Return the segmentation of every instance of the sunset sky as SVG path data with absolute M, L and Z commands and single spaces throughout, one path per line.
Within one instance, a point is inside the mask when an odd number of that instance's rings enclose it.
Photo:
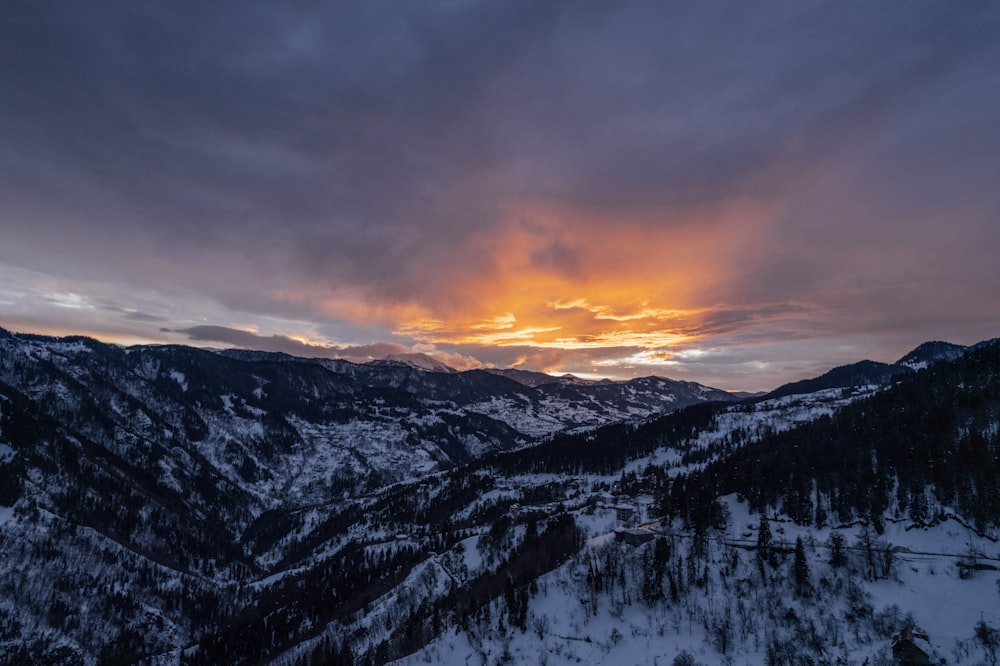
M 616 378 L 654 374 L 740 390 L 762 390 L 864 358 L 890 362 L 927 339 L 967 344 L 1000 335 L 1000 2 L 587 2 L 444 0 L 440 2 L 45 2 L 12 0 L 0 12 L 0 326 L 16 331 L 88 335 L 111 342 L 238 346 L 358 360 L 418 350 L 462 370 L 487 365 Z

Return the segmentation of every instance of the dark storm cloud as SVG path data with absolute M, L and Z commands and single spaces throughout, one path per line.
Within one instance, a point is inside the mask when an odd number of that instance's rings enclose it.
M 167 321 L 167 317 L 140 312 L 122 312 L 121 316 L 126 319 L 138 322 L 150 322 L 150 323 Z
M 678 205 L 779 188 L 773 177 L 789 178 L 852 132 L 924 101 L 919 92 L 991 53 L 997 32 L 996 8 L 970 3 L 961 12 L 940 4 L 915 4 L 902 11 L 868 3 L 690 6 L 673 3 L 443 3 L 402 6 L 391 3 L 305 4 L 293 10 L 255 3 L 172 4 L 154 7 L 114 2 L 64 6 L 36 3 L 8 5 L 2 29 L 4 100 L 0 106 L 7 144 L 1 164 L 5 194 L 28 208 L 42 195 L 56 211 L 50 224 L 86 226 L 109 235 L 123 230 L 180 252 L 202 244 L 251 253 L 285 251 L 272 270 L 298 271 L 403 289 L 441 242 L 461 244 L 467 232 L 497 222 L 491 203 L 512 196 L 552 197 L 585 205 Z M 81 205 L 104 214 L 76 215 Z
M 341 358 L 365 360 L 383 358 L 387 356 L 409 353 L 410 349 L 404 346 L 392 343 L 376 343 L 364 345 L 340 346 L 310 344 L 282 335 L 263 336 L 250 332 L 221 326 L 203 325 L 174 331 L 185 335 L 192 341 L 221 343 L 234 347 L 284 353 L 295 356 L 315 358 Z
M 470 204 L 479 189 L 473 182 L 465 202 L 460 187 L 488 165 L 490 137 L 477 138 L 468 108 L 502 61 L 520 50 L 519 41 L 544 28 L 544 17 L 512 6 L 442 7 L 429 12 L 370 3 L 307 7 L 297 16 L 263 5 L 179 5 L 156 9 L 115 3 L 58 8 L 35 4 L 11 7 L 3 26 L 3 80 L 17 93 L 0 102 L 6 147 L 0 167 L 12 225 L 25 225 L 15 239 L 47 256 L 60 251 L 61 229 L 88 230 L 82 242 L 88 254 L 104 254 L 120 273 L 139 272 L 112 248 L 127 243 L 160 253 L 183 253 L 222 264 L 215 282 L 196 272 L 189 277 L 227 299 L 225 272 L 267 274 L 280 283 L 283 274 L 363 283 L 388 292 L 406 288 L 421 269 L 420 258 L 435 254 L 439 236 L 490 222 L 489 205 Z M 241 257 L 266 255 L 268 264 L 257 271 Z M 26 260 L 11 249 L 8 261 Z

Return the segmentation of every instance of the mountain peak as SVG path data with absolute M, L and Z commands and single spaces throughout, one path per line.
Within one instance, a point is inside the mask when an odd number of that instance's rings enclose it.
M 489 368 L 484 371 L 492 374 L 502 376 L 532 388 L 552 384 L 573 384 L 578 385 L 591 384 L 596 382 L 579 378 L 571 374 L 565 374 L 561 376 L 550 375 L 543 372 L 524 370 L 516 368 Z
M 777 398 L 791 395 L 812 393 L 822 390 L 867 385 L 876 385 L 888 383 L 894 376 L 912 371 L 911 367 L 882 363 L 870 360 L 863 360 L 850 364 L 836 367 L 817 377 L 789 383 L 781 386 L 763 397 L 770 398 Z
M 385 362 L 399 364 L 411 367 L 419 370 L 431 372 L 446 373 L 452 374 L 459 371 L 426 354 L 422 353 L 400 353 L 386 356 L 374 362 L 375 363 Z
M 897 361 L 896 364 L 906 366 L 916 370 L 922 369 L 937 362 L 944 360 L 953 360 L 963 354 L 967 347 L 942 341 L 929 341 L 920 345 Z

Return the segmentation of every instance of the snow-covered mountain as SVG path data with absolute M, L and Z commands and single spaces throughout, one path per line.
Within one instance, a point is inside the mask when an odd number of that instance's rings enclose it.
M 588 380 L 579 378 L 571 374 L 567 374 L 555 376 L 540 372 L 523 370 L 515 368 L 502 369 L 498 368 L 488 368 L 487 372 L 510 378 L 527 386 L 536 387 L 553 383 L 585 385 L 603 382 L 607 384 L 611 380 Z
M 894 642 L 915 640 L 930 657 L 960 664 L 988 660 L 1000 646 L 1000 599 L 994 584 L 1000 564 L 1000 344 L 926 351 L 927 367 L 884 383 L 864 381 L 738 403 L 707 387 L 653 378 L 620 383 L 420 369 L 399 361 L 363 365 L 247 351 L 212 352 L 184 347 L 114 347 L 83 338 L 56 339 L 0 332 L 0 663 L 150 664 L 561 663 L 891 663 Z M 938 613 L 945 599 L 963 600 Z
M 399 363 L 419 370 L 423 370 L 440 373 L 452 373 L 457 372 L 457 370 L 426 354 L 420 353 L 405 353 L 401 354 L 395 354 L 387 356 L 380 360 L 372 363 Z
M 920 370 L 941 361 L 949 361 L 960 357 L 967 347 L 941 341 L 931 341 L 920 345 L 896 362 L 897 365 L 907 366 L 915 370 Z
M 335 492 L 372 488 L 455 466 L 494 451 L 532 443 L 536 438 L 565 430 L 649 417 L 697 402 L 734 399 L 724 392 L 694 384 L 654 378 L 623 383 L 552 384 L 533 387 L 484 371 L 457 372 L 444 366 L 416 367 L 412 358 L 357 364 L 341 361 L 301 359 L 280 354 L 246 351 L 213 352 L 178 346 L 115 347 L 84 338 L 53 339 L 0 333 L 0 379 L 48 415 L 72 408 L 78 416 L 61 423 L 67 429 L 84 428 L 96 443 L 125 456 L 132 455 L 120 441 L 124 432 L 156 449 L 163 482 L 173 487 L 185 487 L 179 475 L 190 466 L 186 458 L 205 463 L 212 473 L 259 498 L 263 505 L 327 498 Z
M 869 385 L 885 385 L 894 378 L 924 369 L 942 361 L 950 361 L 960 357 L 967 348 L 963 346 L 939 341 L 932 341 L 920 345 L 897 361 L 891 364 L 865 360 L 834 368 L 820 376 L 783 385 L 764 396 L 771 398 L 789 395 L 809 393 L 816 391 L 834 388 L 845 388 Z

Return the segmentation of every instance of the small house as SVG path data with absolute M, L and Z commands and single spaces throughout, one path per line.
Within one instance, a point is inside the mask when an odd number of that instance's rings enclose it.
M 619 528 L 615 530 L 615 536 L 616 540 L 632 546 L 638 546 L 654 539 L 655 535 L 650 529 L 638 528 Z
M 898 666 L 929 666 L 934 663 L 931 657 L 932 650 L 927 634 L 918 631 L 910 627 L 905 627 L 894 636 L 892 644 L 894 663 Z
M 616 513 L 616 517 L 619 522 L 625 525 L 630 524 L 635 514 L 635 506 L 628 504 L 620 503 L 613 506 Z

